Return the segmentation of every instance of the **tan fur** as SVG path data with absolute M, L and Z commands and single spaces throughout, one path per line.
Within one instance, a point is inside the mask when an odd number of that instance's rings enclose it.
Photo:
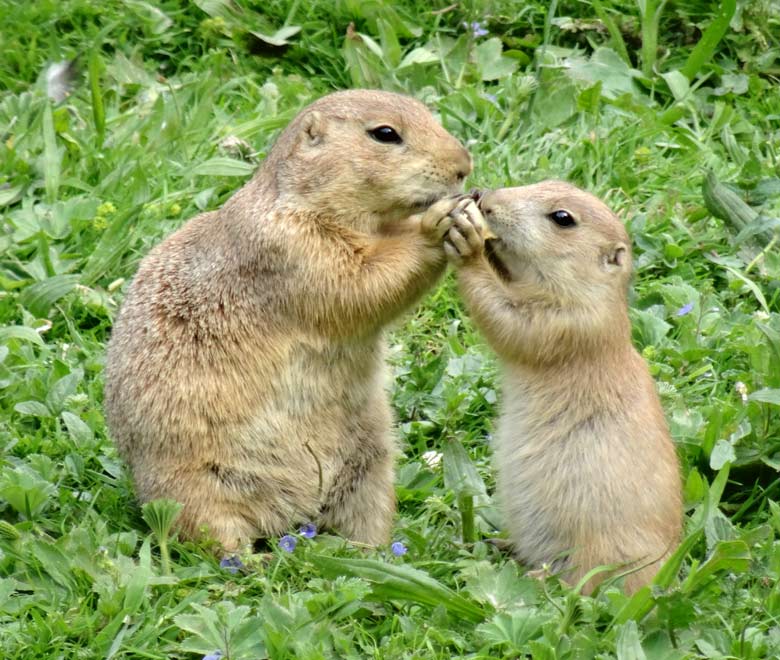
M 627 593 L 649 582 L 678 543 L 682 520 L 679 466 L 653 381 L 644 362 L 631 343 L 626 293 L 631 270 L 630 241 L 620 220 L 597 198 L 566 183 L 551 181 L 486 193 L 479 203 L 486 223 L 499 239 L 484 248 L 476 210 L 471 208 L 472 222 L 457 217 L 445 248 L 458 269 L 460 289 L 474 320 L 503 361 L 504 380 L 503 406 L 495 441 L 498 494 L 517 557 L 534 566 L 549 565 L 574 584 L 595 566 L 619 564 L 618 573 L 638 568 L 624 579 Z M 557 227 L 548 216 L 558 209 L 566 210 L 578 221 L 575 227 Z M 605 577 L 603 573 L 587 582 L 587 594 Z
M 446 262 L 440 243 L 454 200 L 430 203 L 459 191 L 472 163 L 461 144 L 441 127 L 422 104 L 408 97 L 377 91 L 357 90 L 330 94 L 303 110 L 282 134 L 255 176 L 218 211 L 199 215 L 149 253 L 142 262 L 115 323 L 107 354 L 105 406 L 110 431 L 132 472 L 140 500 L 169 497 L 185 505 L 180 520 L 185 536 L 196 537 L 204 526 L 229 551 L 254 538 L 282 533 L 309 519 L 358 541 L 375 544 L 388 541 L 394 508 L 393 462 L 396 451 L 389 402 L 384 390 L 383 329 L 438 279 Z M 366 131 L 381 125 L 390 125 L 403 137 L 403 145 L 376 142 Z

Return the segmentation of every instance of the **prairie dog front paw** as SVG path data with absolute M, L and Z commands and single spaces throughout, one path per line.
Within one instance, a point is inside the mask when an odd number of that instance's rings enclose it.
M 452 197 L 439 200 L 429 207 L 424 213 L 419 216 L 419 227 L 422 235 L 435 245 L 439 246 L 452 225 L 453 221 L 452 212 L 465 201 L 459 197 Z
M 448 259 L 454 266 L 460 266 L 464 263 L 480 256 L 484 251 L 484 242 L 483 229 L 485 222 L 479 210 L 473 200 L 469 199 L 465 203 L 459 204 L 450 214 L 452 224 L 447 233 L 444 243 L 444 249 Z

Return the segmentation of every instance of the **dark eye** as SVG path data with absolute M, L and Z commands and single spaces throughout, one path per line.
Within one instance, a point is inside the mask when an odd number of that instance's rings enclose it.
M 372 129 L 368 130 L 369 135 L 378 142 L 385 143 L 401 144 L 403 141 L 401 137 L 392 127 L 385 125 Z
M 553 221 L 557 225 L 561 227 L 571 227 L 576 225 L 576 222 L 574 218 L 568 211 L 564 210 L 557 210 L 548 215 L 549 219 Z

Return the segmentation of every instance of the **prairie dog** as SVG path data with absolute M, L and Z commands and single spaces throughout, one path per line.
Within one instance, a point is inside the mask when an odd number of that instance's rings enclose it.
M 503 363 L 503 403 L 495 440 L 497 491 L 517 557 L 533 566 L 550 565 L 574 584 L 596 566 L 618 564 L 617 573 L 637 569 L 625 577 L 624 588 L 630 593 L 649 582 L 678 543 L 682 523 L 681 488 L 678 462 L 653 381 L 644 362 L 632 345 L 626 295 L 631 271 L 630 240 L 620 220 L 598 198 L 571 185 L 551 180 L 534 185 L 501 189 L 484 194 L 479 203 L 484 219 L 473 205 L 457 215 L 444 247 L 458 270 L 459 287 L 471 315 Z M 588 594 L 604 577 L 603 572 L 584 585 Z M 483 222 L 496 238 L 483 243 Z
M 405 96 L 368 89 L 331 93 L 307 107 L 284 130 L 255 176 L 217 211 L 199 214 L 144 257 L 115 323 L 107 352 L 105 406 L 109 429 L 131 471 L 140 500 L 169 497 L 184 504 L 179 521 L 184 536 L 197 538 L 204 529 L 229 552 L 258 537 L 281 534 L 300 522 L 312 521 L 362 543 L 379 544 L 388 541 L 394 510 L 393 463 L 396 452 L 389 401 L 384 388 L 383 329 L 431 287 L 447 265 L 441 242 L 451 220 L 447 218 L 472 164 L 466 149 L 438 123 L 422 103 Z

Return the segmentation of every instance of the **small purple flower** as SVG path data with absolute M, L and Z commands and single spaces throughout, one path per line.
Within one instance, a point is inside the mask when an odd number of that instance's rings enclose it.
M 228 572 L 232 574 L 236 574 L 244 565 L 240 559 L 237 555 L 233 555 L 228 557 L 224 557 L 220 562 L 220 567 L 224 569 Z
M 299 532 L 302 536 L 308 539 L 314 538 L 317 533 L 317 529 L 315 524 L 310 522 L 300 527 Z
M 465 22 L 461 25 L 467 29 L 471 30 L 472 35 L 475 39 L 489 34 L 489 31 L 479 22 L 475 21 L 470 23 Z
M 483 93 L 481 94 L 482 98 L 483 98 L 487 100 L 494 105 L 498 106 L 497 98 L 496 95 L 488 93 Z
M 286 535 L 281 537 L 279 541 L 279 547 L 286 552 L 291 553 L 295 550 L 297 543 L 297 538 L 290 535 Z
M 694 307 L 694 303 L 690 302 L 678 309 L 675 313 L 676 317 L 681 317 L 686 315 L 692 311 Z
M 396 541 L 391 544 L 391 551 L 394 555 L 398 557 L 402 556 L 406 554 L 408 550 L 406 546 L 400 541 Z
M 202 660 L 220 660 L 223 656 L 223 654 L 221 650 L 216 650 L 211 653 L 207 655 L 204 656 Z

